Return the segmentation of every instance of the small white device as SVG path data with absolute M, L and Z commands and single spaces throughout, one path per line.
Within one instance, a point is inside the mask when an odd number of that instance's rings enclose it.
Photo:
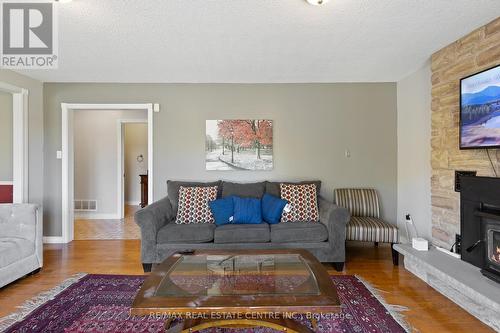
M 419 251 L 428 251 L 429 247 L 428 242 L 425 238 L 418 237 L 417 231 L 410 214 L 407 214 L 405 218 L 406 222 L 405 224 L 407 236 L 408 239 L 411 239 L 413 248 Z
M 428 251 L 429 247 L 428 246 L 428 242 L 426 239 L 418 237 L 414 238 L 412 238 L 412 247 L 417 250 L 420 251 Z

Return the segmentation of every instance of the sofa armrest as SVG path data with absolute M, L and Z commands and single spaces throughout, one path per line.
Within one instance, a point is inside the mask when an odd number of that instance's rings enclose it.
M 135 222 L 140 227 L 141 233 L 141 258 L 143 263 L 154 263 L 156 260 L 156 254 L 157 234 L 160 229 L 168 223 L 172 222 L 174 218 L 173 214 L 173 210 L 169 199 L 166 197 L 140 210 L 135 213 Z
M 336 253 L 340 254 L 340 257 L 345 258 L 345 248 L 346 230 L 346 226 L 349 221 L 351 216 L 349 211 L 345 208 L 341 207 L 320 197 L 318 201 L 319 205 L 320 221 L 327 226 L 328 232 L 328 240 L 333 250 Z

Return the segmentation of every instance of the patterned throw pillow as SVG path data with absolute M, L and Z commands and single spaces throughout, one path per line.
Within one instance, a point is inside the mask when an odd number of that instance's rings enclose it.
M 317 201 L 317 192 L 315 184 L 306 184 L 300 185 L 284 184 L 280 184 L 281 198 L 289 202 L 289 207 L 286 207 L 282 214 L 281 222 L 319 222 L 319 213 Z
M 177 212 L 176 223 L 179 224 L 208 223 L 214 223 L 215 221 L 209 206 L 208 202 L 212 201 L 217 199 L 217 186 L 209 187 L 188 187 L 180 186 L 179 191 L 178 211 Z

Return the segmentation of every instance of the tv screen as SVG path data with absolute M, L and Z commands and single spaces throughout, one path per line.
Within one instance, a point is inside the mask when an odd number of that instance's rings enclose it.
M 500 64 L 498 66 L 464 78 L 460 82 L 461 89 L 460 100 L 460 149 L 485 148 L 500 148 Z

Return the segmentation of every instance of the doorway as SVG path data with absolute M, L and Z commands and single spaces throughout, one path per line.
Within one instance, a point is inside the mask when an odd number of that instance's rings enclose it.
M 147 131 L 148 129 L 147 120 L 128 119 L 118 120 L 118 131 L 119 135 L 118 142 L 118 166 L 117 173 L 120 178 L 118 191 L 120 194 L 120 202 L 117 204 L 123 209 L 119 212 L 122 219 L 129 213 L 138 209 L 138 207 L 145 206 L 147 197 L 143 190 L 146 188 L 146 193 L 148 185 L 142 185 L 142 181 L 149 178 L 148 171 Z
M 0 203 L 22 203 L 28 201 L 28 158 L 27 137 L 28 139 L 27 126 L 28 90 L 2 82 L 0 82 Z
M 146 172 L 152 179 L 153 171 L 153 158 L 152 125 L 153 119 L 152 104 L 63 104 L 62 109 L 62 184 L 62 218 L 63 242 L 69 242 L 75 239 L 117 239 L 136 238 L 136 227 L 133 221 L 133 210 L 125 209 L 124 162 L 125 158 L 124 125 L 133 122 L 146 125 L 146 147 L 143 155 L 147 160 Z M 148 190 L 149 203 L 153 201 L 151 185 Z M 78 223 L 78 231 L 74 228 Z

